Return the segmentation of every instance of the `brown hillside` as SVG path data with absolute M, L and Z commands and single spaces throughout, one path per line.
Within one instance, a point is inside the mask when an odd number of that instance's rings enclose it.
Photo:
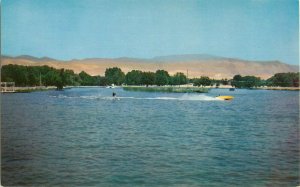
M 2 56 L 1 61 L 2 65 L 11 64 L 15 64 L 31 66 L 36 66 L 47 65 L 56 68 L 72 69 L 77 73 L 84 71 L 92 75 L 104 75 L 106 68 L 113 67 L 120 67 L 125 73 L 134 69 L 145 71 L 155 71 L 158 69 L 162 69 L 166 70 L 171 74 L 178 72 L 182 72 L 186 73 L 188 69 L 189 77 L 191 78 L 203 76 L 207 76 L 218 79 L 223 78 L 232 78 L 235 74 L 248 75 L 254 75 L 265 79 L 270 77 L 276 73 L 283 72 L 298 72 L 300 67 L 286 64 L 276 61 L 261 62 L 217 57 L 205 57 L 205 58 L 197 56 L 182 56 L 173 56 L 160 58 L 160 57 L 149 59 L 120 58 L 116 59 L 104 59 L 98 58 L 78 60 L 62 61 L 45 57 L 43 58 L 38 58 L 27 56 L 12 57 Z

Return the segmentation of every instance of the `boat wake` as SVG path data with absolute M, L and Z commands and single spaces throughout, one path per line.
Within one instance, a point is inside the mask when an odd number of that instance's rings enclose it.
M 81 99 L 100 100 L 121 100 L 125 99 L 144 100 L 170 100 L 189 101 L 218 101 L 222 100 L 215 97 L 204 95 L 195 95 L 185 94 L 179 97 L 113 97 L 97 95 L 85 96 L 68 96 L 64 95 L 50 96 L 51 97 L 63 99 Z

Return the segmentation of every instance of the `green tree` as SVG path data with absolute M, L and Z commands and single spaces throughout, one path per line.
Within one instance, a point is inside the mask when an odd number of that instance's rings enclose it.
M 28 81 L 28 85 L 30 86 L 34 86 L 39 85 L 39 75 L 38 68 L 32 67 L 27 67 Z
M 247 88 L 258 87 L 260 84 L 260 80 L 261 82 L 260 78 L 253 76 L 246 76 L 242 78 L 242 86 L 243 88 Z
M 108 83 L 111 84 L 122 85 L 120 84 L 124 83 L 125 79 L 125 75 L 120 68 L 116 67 L 112 67 L 114 68 L 110 68 L 106 69 L 105 74 L 105 78 L 106 78 Z
M 155 73 L 151 72 L 144 72 L 142 73 L 141 82 L 142 84 L 147 86 L 150 85 L 154 85 L 155 83 Z
M 160 86 L 163 85 L 167 85 L 169 83 L 169 79 L 170 77 L 167 71 L 163 70 L 157 70 L 155 74 L 155 81 L 156 85 Z
M 50 72 L 57 73 L 57 70 L 51 67 L 44 65 L 46 66 L 39 66 L 34 68 L 37 68 L 39 72 L 39 77 L 41 74 L 41 77 L 42 85 L 49 86 L 53 86 L 55 85 L 53 84 L 48 85 L 50 84 L 48 83 L 52 81 L 48 80 L 47 79 L 47 74 Z M 48 76 L 49 78 L 49 75 Z
M 205 76 L 201 76 L 199 79 L 195 79 L 194 82 L 194 86 L 207 86 L 211 85 L 212 81 L 209 77 Z
M 91 85 L 98 86 L 104 86 L 108 84 L 106 78 L 101 76 L 93 76 L 93 84 Z
M 273 76 L 267 80 L 267 84 L 270 86 L 274 86 L 289 87 L 298 87 L 299 85 L 299 72 L 297 73 L 290 72 L 288 73 L 277 73 Z
M 80 82 L 82 86 L 83 85 L 84 86 L 93 85 L 93 77 L 86 73 L 87 72 L 81 71 L 79 74 L 79 76 L 81 80 Z
M 15 82 L 15 85 L 18 86 L 24 86 L 28 85 L 28 74 L 26 66 L 14 65 L 10 64 L 10 65 L 3 66 L 1 70 L 1 77 L 3 82 L 6 81 L 8 82 L 9 80 Z
M 64 71 L 65 79 L 65 84 L 68 85 L 78 85 L 78 83 L 76 83 L 76 78 L 75 78 L 76 76 L 73 70 L 66 70 Z
M 179 72 L 178 72 L 173 76 L 172 77 L 172 84 L 175 85 L 179 85 L 186 84 L 187 82 L 187 78 L 183 73 Z
M 57 85 L 57 82 L 61 81 L 60 78 L 59 73 L 56 71 L 51 71 L 47 72 L 44 78 L 45 83 L 44 81 L 45 86 L 52 86 Z
M 59 75 L 55 83 L 55 87 L 56 86 L 58 90 L 62 90 L 63 88 L 66 84 L 66 77 L 64 73 L 64 69 L 62 69 L 60 70 L 58 75 Z
M 243 77 L 240 75 L 236 75 L 233 77 L 232 86 L 235 86 L 237 88 L 248 88 L 257 87 L 261 85 L 262 83 L 261 79 L 257 77 L 253 76 L 247 76 Z
M 143 77 L 142 73 L 143 75 L 142 71 L 137 70 L 133 70 L 129 72 L 128 72 L 125 77 L 125 83 L 129 85 L 141 85 L 142 83 L 142 75 Z
M 241 88 L 242 86 L 242 76 L 240 75 L 235 75 L 233 78 L 231 85 L 237 88 Z
M 225 79 L 221 79 L 221 84 L 224 85 L 228 85 L 228 81 L 226 77 Z
M 15 82 L 15 86 L 35 86 L 40 84 L 40 76 L 43 85 L 48 86 L 55 86 L 59 89 L 62 89 L 66 85 L 95 85 L 106 84 L 106 80 L 104 77 L 96 76 L 91 76 L 84 72 L 79 75 L 75 74 L 73 70 L 69 70 L 61 69 L 60 70 L 47 66 L 32 66 L 10 65 L 3 65 L 1 71 L 1 80 L 4 82 Z
M 14 69 L 15 71 L 14 65 L 8 64 L 10 65 L 6 65 L 2 66 L 1 71 L 1 81 L 4 82 L 14 82 Z

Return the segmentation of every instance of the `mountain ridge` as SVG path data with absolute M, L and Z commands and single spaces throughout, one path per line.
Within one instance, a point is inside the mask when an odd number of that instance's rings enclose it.
M 263 78 L 268 78 L 276 73 L 285 72 L 299 72 L 299 66 L 295 65 L 286 64 L 276 60 L 272 61 L 254 61 L 223 57 L 206 54 L 184 54 L 182 55 L 174 55 L 160 56 L 147 59 L 125 57 L 115 58 L 90 58 L 66 60 L 58 60 L 47 57 L 35 57 L 27 55 L 23 55 L 15 57 L 5 55 L 1 55 L 1 59 L 2 65 L 11 64 L 16 64 L 30 66 L 38 66 L 47 65 L 56 68 L 61 68 L 70 69 L 77 73 L 84 71 L 92 75 L 104 75 L 106 68 L 115 67 L 120 67 L 125 73 L 134 69 L 145 71 L 155 71 L 158 69 L 166 69 L 170 74 L 174 74 L 177 72 L 184 72 L 189 71 L 189 78 L 204 76 L 207 76 L 218 79 L 223 78 L 231 78 L 236 74 L 257 76 Z

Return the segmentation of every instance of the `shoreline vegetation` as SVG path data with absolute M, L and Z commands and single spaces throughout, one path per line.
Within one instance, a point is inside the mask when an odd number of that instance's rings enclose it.
M 66 88 L 82 86 L 108 86 L 112 85 L 121 86 L 126 90 L 131 91 L 140 91 L 175 92 L 180 93 L 193 92 L 204 93 L 208 92 L 210 88 L 242 88 L 253 89 L 276 90 L 299 90 L 299 72 L 277 73 L 265 81 L 259 77 L 251 76 L 247 75 L 247 76 L 236 75 L 231 79 L 222 79 L 218 80 L 203 76 L 194 78 L 190 78 L 182 72 L 178 72 L 171 76 L 166 70 L 158 70 L 155 72 L 145 72 L 138 70 L 132 70 L 126 73 L 124 73 L 119 67 L 107 68 L 105 72 L 105 76 L 92 76 L 83 71 L 78 74 L 72 70 L 64 69 L 57 69 L 47 66 L 26 66 L 9 64 L 1 67 L 1 81 L 5 83 L 5 88 L 1 83 L 1 92 L 5 92 L 9 88 L 6 83 L 12 83 L 14 88 L 13 91 L 18 92 L 25 92 L 42 91 L 52 89 L 62 90 Z
M 15 92 L 18 93 L 28 93 L 32 92 L 45 91 L 52 90 L 56 90 L 56 87 L 50 86 L 52 87 L 15 87 Z
M 136 85 L 134 86 L 119 86 L 122 88 L 126 91 L 134 91 L 155 92 L 163 92 L 184 93 L 207 93 L 211 89 L 225 89 L 234 88 L 231 86 L 222 86 L 222 85 L 218 87 L 214 86 L 199 87 L 189 86 L 184 86 L 184 85 L 179 87 L 177 86 L 160 86 L 162 87 L 154 86 L 149 87 Z M 9 93 L 25 93 L 36 92 L 52 90 L 56 90 L 58 89 L 54 86 L 45 87 L 45 86 L 40 87 L 38 86 L 32 86 L 30 87 L 15 87 L 15 92 L 6 92 Z M 256 87 L 258 88 L 253 88 L 251 89 L 258 90 L 267 90 L 288 91 L 300 91 L 300 87 Z M 65 86 L 64 89 L 79 88 L 106 88 L 106 86 Z
M 126 91 L 136 91 L 153 92 L 164 92 L 181 93 L 208 93 L 209 89 L 210 88 L 200 87 L 186 87 L 166 86 L 155 86 L 151 87 L 137 86 L 125 86 L 122 88 Z
M 300 87 L 259 87 L 254 89 L 263 90 L 274 90 L 285 91 L 283 90 L 288 91 L 300 91 Z

